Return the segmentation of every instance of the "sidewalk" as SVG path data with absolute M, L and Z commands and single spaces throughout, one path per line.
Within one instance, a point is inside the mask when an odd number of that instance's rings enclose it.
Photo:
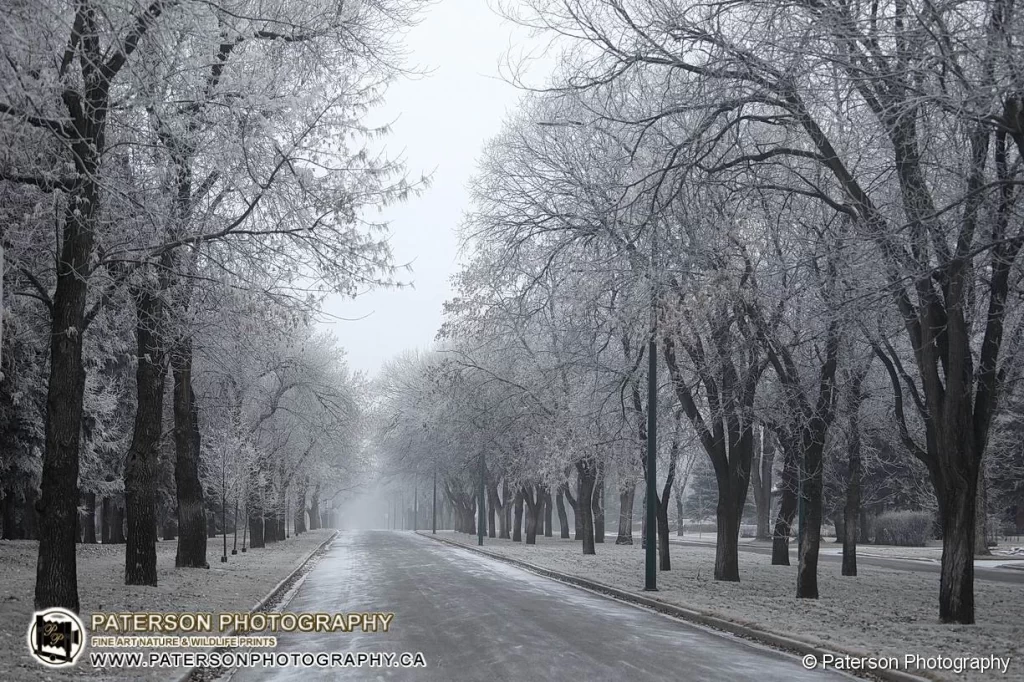
M 125 545 L 77 544 L 79 593 L 83 620 L 94 612 L 202 612 L 247 611 L 321 543 L 335 532 L 331 529 L 310 532 L 242 554 L 230 555 L 230 537 L 228 563 L 220 563 L 222 536 L 209 539 L 207 556 L 211 569 L 175 569 L 176 541 L 157 542 L 158 587 L 123 585 Z M 23 682 L 78 679 L 101 680 L 173 680 L 184 672 L 162 669 L 125 671 L 120 674 L 92 669 L 85 659 L 78 661 L 71 671 L 51 670 L 31 659 L 26 644 L 26 632 L 32 616 L 37 550 L 36 541 L 0 541 L 0 566 L 3 570 L 4 593 L 0 602 L 0 649 L 8 654 L 0 662 L 0 679 Z

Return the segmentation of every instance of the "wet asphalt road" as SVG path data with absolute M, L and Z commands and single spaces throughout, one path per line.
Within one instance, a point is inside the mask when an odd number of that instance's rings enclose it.
M 352 669 L 247 668 L 236 671 L 231 682 L 339 680 L 408 680 L 446 682 L 483 682 L 516 681 L 607 682 L 678 680 L 768 681 L 840 680 L 852 678 L 819 670 L 805 671 L 798 658 L 689 625 L 675 619 L 591 594 L 476 554 L 409 533 L 390 531 L 343 531 L 327 554 L 313 569 L 286 609 L 289 613 L 380 611 L 396 613 L 389 633 L 278 634 L 278 651 L 307 651 L 424 652 L 427 669 L 372 668 Z

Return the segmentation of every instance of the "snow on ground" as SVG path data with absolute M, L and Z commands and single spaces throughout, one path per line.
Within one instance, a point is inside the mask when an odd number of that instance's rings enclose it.
M 739 552 L 740 583 L 714 582 L 714 547 L 671 546 L 672 571 L 658 573 L 659 592 L 645 595 L 694 610 L 819 645 L 880 656 L 904 656 L 911 653 L 926 656 L 1010 656 L 1012 660 L 1005 680 L 1024 680 L 1024 586 L 980 581 L 975 583 L 976 626 L 942 625 L 937 621 L 939 574 L 861 566 L 859 577 L 842 577 L 840 563 L 819 563 L 819 600 L 795 599 L 796 566 L 771 566 L 770 556 L 749 552 Z M 484 549 L 554 570 L 635 592 L 643 591 L 644 553 L 639 543 L 631 546 L 598 545 L 596 556 L 583 556 L 579 542 L 541 537 L 535 547 L 486 537 Z M 996 679 L 997 675 L 962 674 L 928 674 L 938 680 L 962 679 L 967 680 Z M 475 546 L 476 537 L 440 530 L 437 535 Z
M 157 542 L 158 587 L 123 585 L 125 545 L 78 544 L 78 583 L 82 617 L 88 628 L 88 617 L 95 612 L 203 612 L 246 611 L 267 594 L 311 552 L 332 534 L 334 530 L 319 530 L 233 556 L 229 552 L 228 563 L 220 563 L 222 552 L 221 537 L 209 540 L 207 555 L 211 569 L 174 569 L 176 541 Z M 38 544 L 33 541 L 0 541 L 0 571 L 3 587 L 0 597 L 0 650 L 6 654 L 0 659 L 0 679 L 24 682 L 86 678 L 93 680 L 173 680 L 185 671 L 157 670 L 105 671 L 94 670 L 87 664 L 89 646 L 70 672 L 46 669 L 29 655 L 26 638 L 32 615 Z

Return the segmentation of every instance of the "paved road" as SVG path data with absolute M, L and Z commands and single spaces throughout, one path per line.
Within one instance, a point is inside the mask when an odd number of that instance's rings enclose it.
M 292 612 L 394 611 L 390 633 L 279 634 L 278 651 L 311 651 L 424 652 L 428 669 L 348 669 L 248 668 L 237 671 L 231 682 L 338 680 L 402 680 L 460 682 L 607 681 L 704 680 L 814 681 L 851 679 L 838 674 L 804 670 L 798 658 L 763 648 L 734 637 L 710 632 L 662 615 L 614 601 L 543 578 L 492 559 L 409 533 L 389 531 L 344 531 L 307 578 L 286 610 Z
M 897 570 L 937 574 L 941 572 L 940 563 L 929 561 L 866 556 L 858 553 L 857 560 L 858 567 L 871 566 Z M 990 568 L 975 564 L 975 579 L 1014 584 L 1024 584 L 1024 571 L 1006 568 Z M 772 551 L 770 544 L 739 544 L 739 550 L 762 554 L 771 555 Z M 842 555 L 822 552 L 819 556 L 819 562 L 841 563 Z M 674 545 L 709 547 L 715 547 L 709 543 L 673 539 L 669 542 Z M 795 562 L 795 549 L 791 547 L 791 559 Z M 823 548 L 837 546 L 832 543 L 823 544 Z

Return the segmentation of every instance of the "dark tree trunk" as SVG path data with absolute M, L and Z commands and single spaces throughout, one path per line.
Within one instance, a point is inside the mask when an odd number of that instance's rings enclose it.
M 249 540 L 249 548 L 265 548 L 265 533 L 264 520 L 262 515 L 251 510 L 248 520 Z
M 83 517 L 83 534 L 82 541 L 89 544 L 93 544 L 97 543 L 96 532 L 96 494 L 91 492 L 83 494 L 85 511 Z
M 318 483 L 315 487 L 310 503 L 309 512 L 309 530 L 317 530 L 321 528 L 321 522 L 319 508 L 320 484 Z
M 976 498 L 976 510 L 975 517 L 976 521 L 975 538 L 975 556 L 990 556 L 991 552 L 988 546 L 988 520 L 987 509 L 988 505 L 987 500 L 987 484 L 984 471 L 983 465 L 979 471 Z
M 115 545 L 125 545 L 125 509 L 122 505 L 124 504 L 124 498 L 115 501 L 111 513 L 111 543 Z
M 822 439 L 805 449 L 803 490 L 805 509 L 805 521 L 800 528 L 799 557 L 797 580 L 797 597 L 818 599 L 817 568 L 820 545 L 820 533 L 822 518 L 822 454 L 824 433 Z
M 204 493 L 199 475 L 201 440 L 198 416 L 198 405 L 192 385 L 192 372 L 193 352 L 191 339 L 184 339 L 175 350 L 171 362 L 174 383 L 173 398 L 175 462 L 174 470 L 177 500 L 177 522 L 179 535 L 175 563 L 175 567 L 208 568 Z
M 264 514 L 264 537 L 263 539 L 265 544 L 274 543 L 278 541 L 279 534 L 278 525 L 278 518 L 274 510 L 267 510 Z
M 502 537 L 505 539 L 509 539 L 512 525 L 512 514 L 513 506 L 511 502 L 510 492 L 507 480 L 503 481 L 502 494 L 503 505 L 502 506 L 505 523 L 504 522 L 505 533 Z
M 677 493 L 675 500 L 677 515 L 677 537 L 683 537 L 685 528 L 684 517 L 683 494 L 683 489 L 680 489 Z
M 729 493 L 723 495 L 720 488 L 717 510 L 717 538 L 715 571 L 714 575 L 715 580 L 726 581 L 739 581 L 738 565 L 738 542 L 740 518 L 740 514 L 735 501 Z
M 211 511 L 207 513 L 206 534 L 208 539 L 216 538 L 217 532 L 217 516 L 215 511 Z
M 513 524 L 513 529 L 512 540 L 515 542 L 522 542 L 522 534 L 524 503 L 523 493 L 521 489 L 516 492 L 514 499 Z
M 856 550 L 858 535 L 858 523 L 861 513 L 861 491 L 862 479 L 861 442 L 859 410 L 864 398 L 861 388 L 863 380 L 867 372 L 867 367 L 864 372 L 856 374 L 852 379 L 850 387 L 849 415 L 848 472 L 846 498 L 843 512 L 842 537 L 843 547 L 842 576 L 857 576 Z
M 544 491 L 543 510 L 543 532 L 545 537 L 553 537 L 552 497 L 549 489 L 545 487 Z
M 581 540 L 583 537 L 582 515 L 579 508 L 579 502 L 571 495 L 568 484 L 564 484 L 563 489 L 565 498 L 573 512 L 574 516 L 574 540 Z M 577 478 L 577 495 L 580 494 L 579 480 Z
M 112 513 L 112 509 L 113 505 L 110 497 L 103 497 L 101 507 L 101 543 L 106 544 L 111 543 Z
M 276 520 L 276 526 L 278 526 L 278 541 L 281 542 L 288 540 L 288 483 L 282 483 L 280 492 L 278 495 L 278 504 L 274 505 L 273 514 Z M 334 525 L 334 521 L 332 521 L 332 528 Z
M 487 501 L 488 538 L 495 538 L 497 535 L 497 520 L 498 510 L 496 505 L 497 491 L 496 483 L 492 483 L 488 488 Z
M 542 502 L 539 487 L 536 492 L 530 490 L 524 486 L 523 497 L 526 504 L 525 517 L 525 544 L 530 545 L 535 545 L 537 532 L 538 520 L 540 516 L 540 509 Z
M 166 370 L 162 345 L 165 310 L 159 296 L 140 290 L 136 293 L 137 327 L 137 408 L 132 440 L 126 458 L 124 478 L 127 527 L 127 539 L 124 580 L 126 585 L 157 585 L 156 558 L 157 524 L 156 515 L 156 491 L 158 450 L 162 433 L 163 401 Z
M 464 514 L 467 534 L 473 535 L 477 533 L 477 518 L 476 497 L 474 494 L 464 506 Z
M 794 452 L 784 448 L 784 463 L 781 475 L 781 497 L 773 534 L 772 565 L 790 565 L 789 544 L 792 525 L 797 509 L 797 466 Z
M 771 505 L 772 471 L 775 452 L 774 443 L 770 434 L 762 428 L 759 440 L 760 445 L 756 450 L 751 469 L 751 485 L 753 489 L 757 522 L 755 539 L 760 540 L 769 540 L 771 536 Z
M 669 504 L 662 500 L 659 503 L 656 511 L 659 564 L 659 570 L 664 571 L 671 570 L 670 554 L 668 512 Z
M 581 518 L 582 530 L 583 555 L 596 555 L 594 520 L 592 507 L 597 474 L 596 467 L 593 462 L 586 460 L 580 460 L 576 465 L 580 483 L 580 496 L 577 502 Z
M 492 487 L 492 493 L 495 503 L 498 531 L 497 536 L 502 539 L 509 539 L 510 535 L 509 522 L 511 517 L 508 512 L 509 504 L 507 483 L 503 483 L 502 493 L 500 497 L 497 485 L 495 482 Z
M 620 497 L 618 531 L 615 545 L 633 545 L 632 535 L 633 509 L 635 497 L 635 482 L 631 480 L 625 483 L 625 488 L 620 490 L 619 497 Z
M 598 465 L 592 503 L 594 522 L 594 538 L 596 543 L 604 543 L 605 539 L 604 491 L 604 476 L 603 465 Z
M 976 499 L 977 470 L 967 473 L 961 480 L 945 485 L 939 499 L 943 540 L 943 549 L 940 580 L 940 621 L 944 623 L 974 624 L 974 555 L 976 526 L 974 522 Z
M 293 523 L 294 525 L 294 534 L 298 536 L 306 531 L 305 517 L 306 511 L 306 502 L 308 486 L 308 478 L 303 478 L 299 488 L 296 504 L 295 514 Z
M 62 232 L 60 257 L 57 262 L 56 285 L 51 308 L 50 358 L 40 496 L 37 503 L 39 540 L 34 606 L 38 610 L 56 606 L 79 612 L 75 534 L 78 498 L 79 456 L 85 382 L 85 369 L 82 356 L 88 276 L 93 253 L 95 213 L 101 199 L 97 182 L 98 160 L 102 147 L 94 144 L 98 136 L 102 140 L 103 121 L 87 123 L 92 139 L 82 139 L 72 145 L 79 178 L 69 195 Z
M 567 515 L 563 498 L 563 486 L 559 486 L 556 495 L 556 506 L 560 528 L 560 537 L 563 539 L 569 539 L 570 535 Z

